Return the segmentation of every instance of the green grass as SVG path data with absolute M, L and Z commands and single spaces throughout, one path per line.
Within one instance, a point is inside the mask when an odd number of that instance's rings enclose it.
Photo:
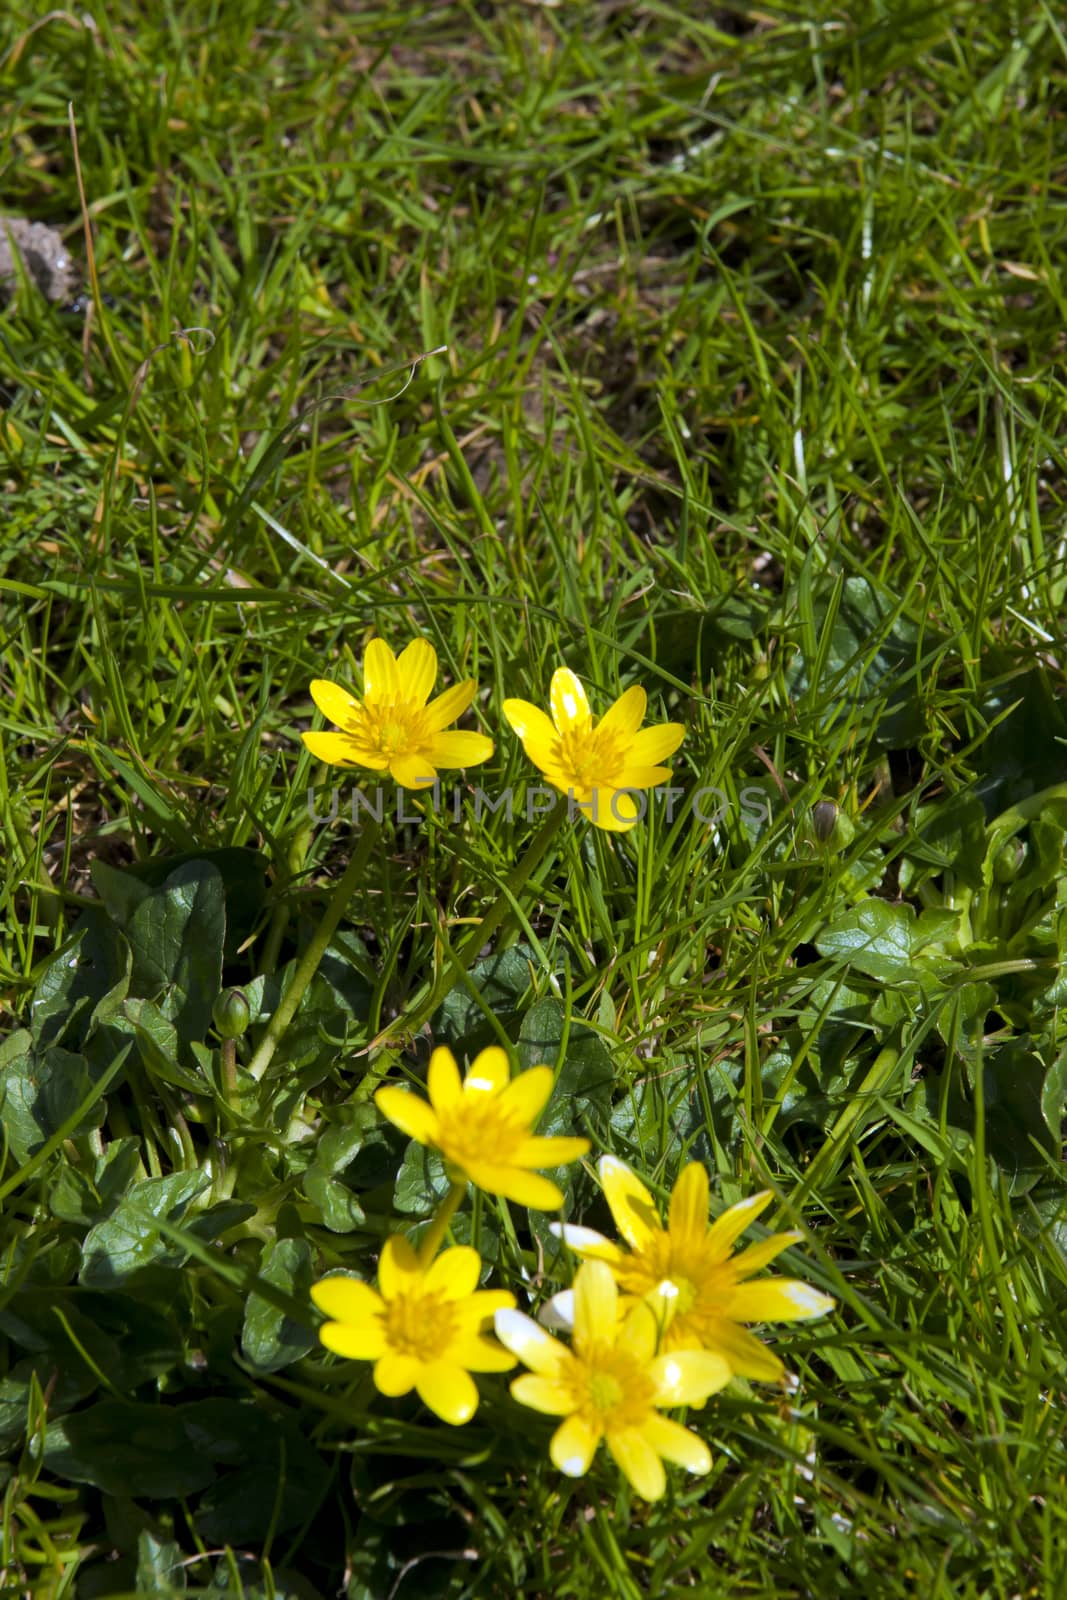
M 103 6 L 88 20 L 16 1 L 0 24 L 0 211 L 57 224 L 86 261 L 67 105 L 72 102 L 100 294 L 89 317 L 19 285 L 0 308 L 0 738 L 0 1008 L 5 1019 L 0 1303 L 1 1589 L 41 1597 L 198 1592 L 411 1600 L 416 1596 L 1058 1596 L 1066 1526 L 1063 952 L 1067 949 L 1063 260 L 1067 199 L 1061 132 L 1067 37 L 1052 5 L 597 5 Z M 433 1029 L 461 1054 L 504 1032 L 528 1066 L 547 1017 L 565 1088 L 552 1115 L 633 1163 L 661 1196 L 689 1156 L 712 1169 L 716 1208 L 769 1185 L 806 1242 L 784 1261 L 840 1301 L 833 1317 L 766 1333 L 800 1382 L 794 1395 L 739 1382 L 688 1419 L 713 1444 L 714 1471 L 642 1506 L 603 1457 L 573 1485 L 547 1461 L 548 1428 L 490 1379 L 474 1423 L 454 1431 L 317 1347 L 308 1284 L 339 1265 L 370 1276 L 385 1229 L 425 1215 L 427 1175 L 366 1104 L 372 1082 L 421 1076 L 431 1033 L 410 1027 L 427 980 L 499 898 L 536 829 L 519 814 L 386 825 L 329 959 L 262 1087 L 229 1108 L 204 1008 L 225 895 L 225 977 L 270 1010 L 354 845 L 350 827 L 310 825 L 307 792 L 333 781 L 302 749 L 314 676 L 352 683 L 375 631 L 397 647 L 425 632 L 448 680 L 479 679 L 475 722 L 498 741 L 485 789 L 536 780 L 499 710 L 509 694 L 541 702 L 560 662 L 581 674 L 599 712 L 632 682 L 649 690 L 651 720 L 688 724 L 674 782 L 730 801 L 717 826 L 659 811 L 625 839 L 566 825 L 495 941 L 519 955 L 460 977 Z M 500 1282 L 552 1293 L 570 1272 L 540 1217 L 483 1197 L 461 1214 Z M 127 868 L 158 889 L 178 858 L 208 862 L 181 970 L 152 967 Z M 591 1163 L 568 1183 L 568 1214 L 604 1223 Z M 170 1181 L 153 1227 L 128 1194 L 144 1178 Z

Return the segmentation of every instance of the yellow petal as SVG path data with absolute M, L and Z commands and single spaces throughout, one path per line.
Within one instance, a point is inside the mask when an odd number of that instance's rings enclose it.
M 709 1186 L 707 1172 L 700 1163 L 692 1162 L 685 1167 L 679 1176 L 671 1196 L 668 1226 L 672 1241 L 687 1249 L 701 1247 L 708 1231 Z
M 568 1416 L 555 1432 L 550 1443 L 550 1456 L 558 1470 L 569 1477 L 581 1477 L 587 1471 L 598 1444 L 600 1435 L 590 1424 L 578 1415 Z
M 427 1078 L 427 1089 L 432 1108 L 439 1113 L 445 1112 L 454 1106 L 460 1098 L 462 1089 L 458 1066 L 452 1053 L 447 1047 L 441 1046 L 432 1051 Z
M 353 715 L 359 716 L 361 708 L 358 700 L 340 686 L 328 680 L 313 680 L 310 685 L 310 694 L 315 705 L 329 721 L 341 727 L 345 726 Z
M 591 715 L 585 691 L 579 679 L 569 668 L 561 667 L 554 672 L 550 684 L 550 706 L 556 729 L 561 733 L 573 727 L 587 725 Z
M 547 1178 L 519 1167 L 479 1160 L 467 1160 L 465 1164 L 466 1176 L 483 1192 L 497 1195 L 531 1209 L 540 1210 L 555 1210 L 562 1206 L 564 1197 L 559 1188 Z
M 500 1110 L 517 1123 L 530 1127 L 537 1121 L 551 1095 L 554 1083 L 554 1072 L 550 1066 L 535 1066 L 519 1073 L 504 1089 L 500 1099 Z
M 534 764 L 543 770 L 557 762 L 559 754 L 559 738 L 555 727 L 544 711 L 529 702 L 519 699 L 508 699 L 503 702 L 502 710 L 513 731 L 521 738 L 527 755 Z
M 449 1343 L 448 1357 L 467 1370 L 481 1372 L 499 1372 L 511 1370 L 516 1364 L 516 1358 L 493 1340 L 471 1335 L 456 1337 Z
M 599 786 L 591 791 L 591 809 L 585 813 L 596 826 L 605 831 L 626 832 L 633 828 L 641 816 L 641 807 L 632 795 L 614 787 Z
M 668 723 L 647 728 L 636 733 L 626 755 L 626 765 L 652 766 L 659 764 L 675 752 L 684 740 L 686 730 L 683 724 Z
M 549 1230 L 578 1254 L 584 1257 L 604 1260 L 613 1264 L 620 1264 L 625 1258 L 620 1247 L 594 1230 L 578 1225 L 552 1223 Z
M 344 766 L 356 765 L 377 771 L 385 770 L 387 763 L 385 759 L 369 748 L 356 742 L 349 734 L 331 731 L 302 732 L 301 738 L 305 746 L 316 759 L 335 765 Z
M 555 1167 L 571 1163 L 586 1155 L 590 1148 L 590 1141 L 580 1137 L 552 1137 L 529 1137 L 522 1142 L 513 1158 L 517 1165 L 534 1168 Z
M 390 1397 L 397 1397 L 408 1393 L 414 1385 L 420 1369 L 420 1362 L 413 1357 L 387 1350 L 377 1362 L 373 1372 L 373 1380 L 380 1393 Z
M 758 1217 L 774 1197 L 771 1190 L 765 1190 L 752 1195 L 730 1207 L 712 1224 L 705 1241 L 706 1260 L 716 1262 L 726 1259 L 734 1242 L 749 1224 Z
M 569 1387 L 549 1378 L 529 1373 L 514 1380 L 510 1386 L 510 1394 L 519 1403 L 547 1415 L 565 1416 L 572 1412 L 574 1407 L 574 1398 Z
M 438 1360 L 421 1366 L 414 1384 L 421 1399 L 440 1419 L 453 1425 L 462 1425 L 471 1419 L 478 1407 L 478 1391 L 468 1372 L 458 1365 L 447 1360 Z
M 329 1322 L 320 1327 L 319 1338 L 324 1347 L 347 1359 L 377 1361 L 386 1351 L 386 1336 L 384 1326 L 380 1318 L 376 1317 L 357 1326 L 351 1323 Z
M 783 1279 L 768 1279 L 738 1285 L 730 1299 L 728 1313 L 730 1317 L 743 1322 L 794 1321 L 820 1316 L 833 1309 L 835 1301 L 802 1281 Z
M 476 1290 L 481 1269 L 481 1261 L 477 1252 L 469 1246 L 454 1246 L 438 1255 L 426 1272 L 422 1290 L 427 1294 L 439 1294 L 445 1299 L 462 1300 L 473 1294 Z
M 343 1322 L 359 1322 L 383 1310 L 383 1303 L 380 1296 L 369 1284 L 345 1275 L 335 1275 L 322 1280 L 311 1287 L 310 1296 L 314 1305 L 328 1317 Z
M 601 1183 L 616 1225 L 624 1240 L 635 1250 L 641 1251 L 661 1232 L 658 1214 L 651 1196 L 644 1185 L 626 1165 L 615 1157 L 607 1155 L 601 1158 L 598 1168 Z
M 627 763 L 616 776 L 617 788 L 642 790 L 655 787 L 670 780 L 673 775 L 672 769 L 664 766 L 655 766 L 632 764 Z
M 790 1231 L 771 1235 L 761 1242 L 751 1245 L 733 1257 L 730 1263 L 730 1270 L 737 1280 L 749 1277 L 776 1258 L 783 1250 L 802 1240 L 803 1236 L 799 1231 Z
M 377 1091 L 374 1096 L 375 1105 L 383 1115 L 403 1132 L 420 1143 L 428 1145 L 436 1142 L 439 1130 L 438 1119 L 431 1106 L 414 1094 L 396 1086 L 387 1086 Z
M 510 1080 L 510 1065 L 507 1053 L 499 1046 L 488 1046 L 479 1053 L 469 1067 L 463 1085 L 464 1095 L 500 1094 L 508 1085 Z
M 641 685 L 634 685 L 627 689 L 615 702 L 605 714 L 598 725 L 601 730 L 610 731 L 622 739 L 629 740 L 638 730 L 644 717 L 647 705 L 647 694 Z
M 390 647 L 381 638 L 374 638 L 369 643 L 364 654 L 363 669 L 365 698 L 376 700 L 397 700 L 399 693 L 399 683 L 396 660 Z
M 609 1451 L 637 1494 L 646 1501 L 655 1501 L 663 1496 L 666 1486 L 665 1471 L 658 1455 L 639 1428 L 629 1428 L 610 1432 L 606 1436 Z
M 514 1295 L 508 1290 L 479 1290 L 471 1295 L 463 1305 L 458 1308 L 460 1325 L 477 1332 L 491 1326 L 496 1311 L 500 1309 L 513 1309 L 516 1304 Z
M 473 680 L 467 680 L 451 687 L 430 703 L 424 714 L 423 722 L 433 734 L 439 732 L 454 722 L 468 709 L 477 692 L 477 683 Z
M 701 1475 L 709 1471 L 712 1463 L 710 1451 L 706 1443 L 694 1433 L 673 1420 L 657 1415 L 652 1415 L 642 1424 L 640 1430 L 646 1441 L 659 1456 L 695 1474 Z
M 512 1309 L 497 1311 L 494 1320 L 495 1333 L 501 1343 L 535 1373 L 547 1378 L 558 1380 L 572 1361 L 570 1353 L 564 1345 L 549 1334 L 535 1321 L 523 1313 Z
M 578 1268 L 574 1281 L 574 1329 L 576 1346 L 590 1346 L 600 1340 L 612 1341 L 615 1337 L 618 1303 L 618 1290 L 610 1268 L 605 1262 L 587 1258 Z
M 660 1301 L 648 1302 L 639 1302 L 632 1306 L 618 1332 L 616 1339 L 617 1346 L 628 1351 L 642 1367 L 647 1367 L 655 1356 L 662 1324 L 665 1319 L 664 1309 Z
M 494 748 L 493 740 L 476 731 L 454 730 L 436 733 L 430 742 L 429 749 L 435 765 L 447 768 L 464 768 L 482 763 L 492 756 Z
M 411 641 L 397 660 L 398 699 L 420 709 L 425 706 L 437 676 L 437 656 L 434 648 L 427 639 L 420 637 Z
M 402 1294 L 410 1294 L 418 1289 L 422 1278 L 417 1256 L 410 1242 L 401 1235 L 390 1235 L 385 1241 L 379 1258 L 378 1273 L 378 1282 L 383 1299 L 388 1301 Z
M 730 1364 L 721 1354 L 705 1350 L 676 1350 L 667 1352 L 657 1357 L 649 1364 L 648 1373 L 656 1387 L 656 1404 L 664 1406 L 686 1405 L 699 1403 L 725 1386 L 734 1374 Z
M 736 1376 L 763 1381 L 778 1382 L 785 1374 L 784 1364 L 759 1340 L 738 1323 L 730 1322 L 725 1318 L 705 1319 L 701 1327 L 702 1339 L 708 1353 L 720 1354 Z
M 388 765 L 390 774 L 401 787 L 410 790 L 419 790 L 431 787 L 436 780 L 436 770 L 432 762 L 424 754 L 406 752 L 390 757 Z

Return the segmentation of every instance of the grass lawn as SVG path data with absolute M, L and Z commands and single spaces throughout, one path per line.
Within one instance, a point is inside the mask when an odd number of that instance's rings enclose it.
M 0 1594 L 290 1596 L 292 1600 L 1062 1596 L 1067 1543 L 1067 30 L 1048 0 L 674 5 L 665 0 L 107 5 L 11 3 L 0 21 L 0 213 L 59 228 L 77 280 L 49 299 L 22 256 L 0 289 Z M 668 1465 L 664 1489 L 618 1418 L 658 1414 L 693 1283 L 646 1297 L 630 1280 L 682 1173 L 704 1219 L 771 1191 L 715 1268 L 728 1312 L 684 1354 L 691 1473 Z M 532 1410 L 523 1365 L 476 1376 L 477 1413 L 441 1420 L 470 1385 L 418 1351 L 499 1336 L 549 1350 L 519 1314 L 567 1320 L 554 1297 L 581 1277 L 561 1371 L 590 1376 L 552 1459 L 563 1414 Z M 554 1068 L 553 1090 L 519 1181 L 494 1072 Z M 635 826 L 599 826 L 558 795 L 560 772 L 641 791 Z M 425 695 L 473 682 L 445 703 L 438 788 L 412 786 Z M 613 1268 L 580 1259 L 552 1223 L 561 1218 L 633 1247 Z M 735 1253 L 791 1230 L 745 1289 L 730 1287 Z M 597 719 L 645 691 L 644 728 L 676 723 L 684 739 L 636 734 L 640 694 L 591 734 L 569 671 Z M 459 1102 L 442 1047 L 483 1086 Z

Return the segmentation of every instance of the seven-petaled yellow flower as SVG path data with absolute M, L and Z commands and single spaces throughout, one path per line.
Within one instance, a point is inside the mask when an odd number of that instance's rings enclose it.
M 402 788 L 419 789 L 433 785 L 438 767 L 462 767 L 482 763 L 493 754 L 493 740 L 478 732 L 445 729 L 469 707 L 478 689 L 473 679 L 455 685 L 427 705 L 437 672 L 437 654 L 426 638 L 413 639 L 397 659 L 383 639 L 370 640 L 363 661 L 364 695 L 362 703 L 334 682 L 315 679 L 309 688 L 317 708 L 342 731 L 302 733 L 303 742 L 315 757 L 335 765 L 355 765 L 378 771 L 388 771 Z
M 373 1097 L 380 1111 L 408 1136 L 441 1152 L 451 1173 L 485 1191 L 537 1209 L 556 1209 L 563 1203 L 563 1194 L 553 1182 L 529 1169 L 562 1165 L 577 1160 L 589 1150 L 589 1141 L 579 1137 L 534 1137 L 531 1132 L 551 1093 L 554 1074 L 549 1066 L 534 1066 L 511 1080 L 507 1054 L 495 1045 L 479 1052 L 462 1083 L 455 1059 L 446 1047 L 435 1048 L 430 1060 L 427 1083 L 430 1104 L 398 1086 L 382 1088 Z
M 657 1352 L 658 1321 L 650 1306 L 638 1301 L 623 1317 L 617 1287 L 607 1264 L 591 1260 L 582 1264 L 575 1275 L 573 1347 L 569 1349 L 532 1319 L 515 1310 L 500 1310 L 495 1319 L 497 1337 L 532 1370 L 511 1382 L 511 1393 L 517 1401 L 541 1412 L 564 1418 L 551 1439 L 550 1456 L 560 1472 L 576 1477 L 585 1474 L 601 1438 L 636 1492 L 648 1501 L 661 1498 L 666 1485 L 662 1457 L 698 1474 L 708 1472 L 712 1461 L 707 1445 L 691 1431 L 659 1414 L 661 1408 L 700 1403 L 731 1380 L 731 1367 L 719 1356 L 703 1350 Z
M 753 1283 L 745 1281 L 803 1236 L 796 1232 L 777 1233 L 731 1256 L 735 1240 L 772 1200 L 772 1191 L 762 1191 L 732 1206 L 708 1226 L 709 1187 L 707 1173 L 698 1162 L 685 1166 L 671 1195 L 667 1228 L 663 1227 L 652 1196 L 635 1174 L 619 1159 L 606 1154 L 599 1162 L 599 1174 L 612 1215 L 629 1252 L 589 1228 L 554 1225 L 554 1229 L 581 1257 L 606 1263 L 629 1303 L 642 1299 L 657 1309 L 666 1350 L 702 1348 L 721 1356 L 737 1376 L 774 1381 L 786 1375 L 782 1362 L 741 1324 L 773 1320 L 794 1321 L 820 1316 L 833 1308 L 834 1300 L 797 1279 L 768 1279 Z
M 628 831 L 643 814 L 631 792 L 651 788 L 670 780 L 672 770 L 658 764 L 676 751 L 686 734 L 682 724 L 670 723 L 640 729 L 648 699 L 640 685 L 628 688 L 598 722 L 594 723 L 584 688 L 575 674 L 565 667 L 555 670 L 550 685 L 551 721 L 544 711 L 522 699 L 504 700 L 503 713 L 523 744 L 527 755 L 553 786 L 582 807 L 595 825 L 609 831 Z
M 413 1247 L 401 1235 L 388 1237 L 380 1255 L 377 1291 L 368 1284 L 347 1276 L 331 1276 L 312 1286 L 312 1302 L 331 1319 L 318 1330 L 321 1341 L 329 1350 L 348 1358 L 375 1362 L 373 1380 L 380 1393 L 393 1397 L 407 1394 L 414 1386 L 423 1402 L 445 1422 L 462 1425 L 475 1414 L 479 1396 L 470 1372 L 502 1372 L 516 1365 L 513 1357 L 483 1332 L 496 1312 L 516 1305 L 509 1291 L 477 1291 L 481 1262 L 476 1251 L 463 1245 L 446 1250 L 427 1268 L 421 1267 Z

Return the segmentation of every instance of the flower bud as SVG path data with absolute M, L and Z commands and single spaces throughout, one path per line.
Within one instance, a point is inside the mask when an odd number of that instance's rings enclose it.
M 993 877 L 998 884 L 1007 884 L 1012 882 L 1018 877 L 1027 853 L 1027 848 L 1024 841 L 1014 838 L 1006 841 L 996 853 L 993 863 Z
M 231 988 L 221 992 L 214 1004 L 212 1016 L 215 1028 L 223 1039 L 235 1039 L 241 1036 L 249 1026 L 251 1014 L 248 1002 L 242 990 L 238 988 Z

